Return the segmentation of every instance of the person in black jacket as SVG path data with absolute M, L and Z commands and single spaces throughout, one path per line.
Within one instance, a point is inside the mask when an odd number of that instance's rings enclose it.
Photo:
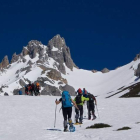
M 93 95 L 89 93 L 88 92 L 89 101 L 87 102 L 88 114 L 88 118 L 90 121 L 91 117 L 91 113 L 93 117 L 92 121 L 93 120 L 96 119 L 95 112 L 95 106 L 96 104 L 97 106 L 97 101 L 94 95 Z M 95 104 L 94 103 L 95 101 Z

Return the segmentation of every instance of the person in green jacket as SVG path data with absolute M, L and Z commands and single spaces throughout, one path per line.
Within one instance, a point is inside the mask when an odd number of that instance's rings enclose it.
M 83 118 L 83 107 L 84 101 L 89 101 L 89 98 L 87 98 L 83 97 L 83 93 L 81 89 L 80 88 L 77 90 L 78 94 L 75 98 L 74 101 L 76 102 L 77 106 L 79 109 L 80 110 L 76 109 L 75 111 L 76 113 L 75 120 L 76 118 L 76 123 L 78 123 L 82 124 Z M 79 115 L 80 112 L 80 117 Z M 79 120 L 79 121 L 78 122 L 78 120 Z

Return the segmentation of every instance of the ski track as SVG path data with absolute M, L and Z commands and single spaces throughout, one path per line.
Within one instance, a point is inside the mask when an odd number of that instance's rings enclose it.
M 60 105 L 57 106 L 57 116 L 56 125 L 55 129 L 61 129 L 62 131 L 50 131 L 45 129 L 54 129 L 55 103 L 55 98 L 59 99 L 61 97 L 45 96 L 26 96 L 22 95 L 20 96 L 8 96 L 10 97 L 1 96 L 0 101 L 0 113 L 1 111 L 0 120 L 0 140 L 58 140 L 67 140 L 76 139 L 85 140 L 89 139 L 100 140 L 129 140 L 127 139 L 134 140 L 138 140 L 139 138 L 140 123 L 137 124 L 137 122 L 140 122 L 139 116 L 140 112 L 140 108 L 139 107 L 140 103 L 138 98 L 123 99 L 115 98 L 109 99 L 97 98 L 98 104 L 98 109 L 100 117 L 93 121 L 91 121 L 84 119 L 83 123 L 80 128 L 80 125 L 75 125 L 77 131 L 73 132 L 63 132 L 63 121 L 62 110 L 59 114 Z M 88 126 L 95 124 L 96 123 L 104 123 L 113 126 L 109 128 L 95 129 L 84 129 Z M 123 126 L 127 126 L 133 129 L 125 131 L 115 131 L 119 128 L 125 127 Z M 96 117 L 98 115 L 96 109 Z M 72 117 L 74 119 L 74 113 Z

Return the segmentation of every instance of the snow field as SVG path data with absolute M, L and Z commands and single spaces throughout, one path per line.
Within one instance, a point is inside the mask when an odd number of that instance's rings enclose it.
M 106 99 L 101 98 L 97 98 L 98 108 L 99 113 L 100 117 L 93 121 L 85 120 L 81 126 L 76 126 L 76 131 L 72 133 L 68 132 L 49 131 L 45 129 L 54 128 L 55 108 L 56 107 L 55 102 L 56 98 L 58 99 L 61 97 L 45 96 L 26 96 L 23 95 L 19 96 L 10 96 L 6 97 L 1 95 L 0 102 L 0 113 L 1 111 L 0 120 L 0 140 L 47 140 L 67 140 L 76 139 L 85 140 L 89 139 L 100 140 L 129 140 L 127 139 L 134 140 L 138 140 L 139 138 L 140 122 L 140 117 L 139 119 L 140 111 L 139 104 L 140 106 L 139 98 L 122 99 L 118 98 Z M 57 110 L 56 129 L 60 129 L 63 130 L 63 121 L 62 110 L 59 114 L 59 110 L 62 105 L 58 105 Z M 104 123 L 113 126 L 109 128 L 93 129 L 84 129 L 88 126 L 94 125 L 96 123 Z M 123 127 L 127 126 L 133 129 L 121 131 L 115 131 L 118 129 Z M 96 114 L 97 116 L 97 110 Z

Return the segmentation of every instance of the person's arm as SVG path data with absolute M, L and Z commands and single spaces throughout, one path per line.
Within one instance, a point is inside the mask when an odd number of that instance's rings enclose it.
M 97 101 L 95 97 L 93 95 L 94 102 L 95 100 L 95 105 L 97 105 Z
M 71 99 L 71 100 L 73 104 L 76 108 L 76 109 L 80 110 L 79 109 L 77 106 L 77 105 L 74 100 Z
M 85 98 L 87 97 L 83 97 L 84 99 L 84 101 L 89 101 L 89 97 Z
M 97 107 L 97 101 L 95 97 L 95 104 Z

